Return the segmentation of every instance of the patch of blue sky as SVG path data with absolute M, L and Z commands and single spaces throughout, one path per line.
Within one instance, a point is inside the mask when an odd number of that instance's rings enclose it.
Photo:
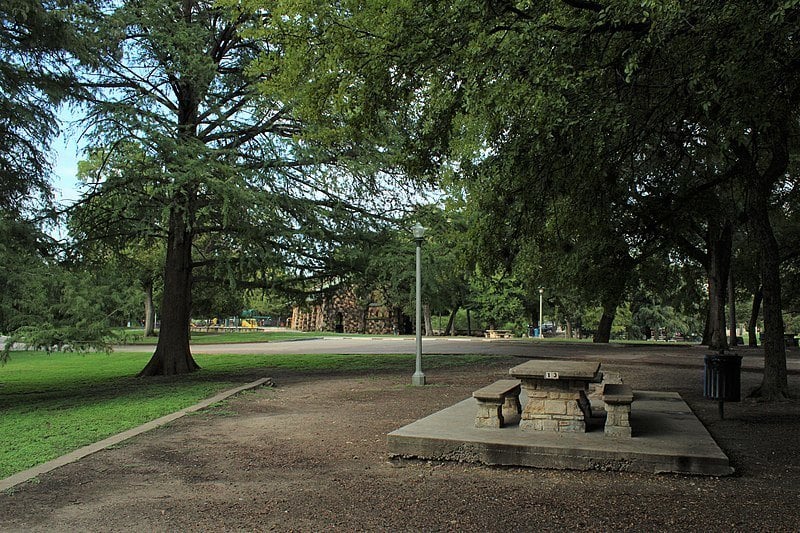
M 80 197 L 80 183 L 78 179 L 78 161 L 82 159 L 82 147 L 79 140 L 79 136 L 75 131 L 74 125 L 77 118 L 71 109 L 62 109 L 59 114 L 62 132 L 53 142 L 50 148 L 53 165 L 53 187 L 56 202 L 60 204 L 70 204 L 76 202 Z
M 76 202 L 80 196 L 79 189 L 79 183 L 77 178 L 79 155 L 79 150 L 75 140 L 63 137 L 63 135 L 58 137 L 51 147 L 55 155 L 55 161 L 53 169 L 54 180 L 53 182 L 56 201 L 61 204 L 67 204 Z

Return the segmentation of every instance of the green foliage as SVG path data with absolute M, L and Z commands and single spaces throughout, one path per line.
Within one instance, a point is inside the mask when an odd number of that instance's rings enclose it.
M 795 333 L 800 332 L 800 316 L 796 314 L 786 314 L 783 316 L 787 334 L 788 333 Z
M 245 308 L 245 295 L 242 289 L 223 282 L 216 281 L 211 283 L 205 282 L 195 283 L 192 290 L 194 295 L 192 300 L 193 308 L 193 316 L 197 318 L 217 318 L 222 319 L 230 317 L 238 317 Z
M 421 208 L 417 215 L 419 222 L 427 229 L 423 246 L 423 297 L 435 312 L 445 313 L 459 307 L 467 305 L 469 296 L 469 281 L 473 267 L 469 257 L 470 243 L 468 239 L 469 214 L 464 205 L 451 197 L 444 201 L 442 206 L 432 205 Z
M 273 291 L 251 291 L 246 297 L 246 308 L 253 311 L 256 316 L 267 316 L 276 321 L 280 318 L 284 320 L 290 316 L 292 311 L 292 301 L 286 295 Z
M 46 3 L 35 0 L 5 0 L 0 7 L 0 209 L 19 213 L 31 209 L 46 207 L 51 200 L 50 175 L 50 162 L 46 152 L 50 142 L 59 130 L 56 117 L 57 107 L 70 96 L 76 96 L 78 92 L 68 55 L 69 51 L 77 52 L 80 46 L 70 20 L 79 7 L 69 2 Z
M 7 333 L 25 325 L 32 310 L 43 306 L 47 295 L 46 289 L 50 277 L 49 272 L 50 268 L 45 258 L 48 252 L 44 243 L 44 237 L 35 225 L 20 221 L 3 211 L 0 217 L 0 332 Z
M 95 76 L 116 89 L 101 93 L 90 117 L 90 136 L 98 146 L 91 172 L 84 173 L 88 189 L 94 191 L 84 209 L 82 228 L 87 236 L 125 243 L 144 237 L 164 238 L 169 231 L 169 212 L 177 211 L 187 222 L 202 277 L 215 280 L 254 282 L 265 287 L 271 280 L 262 278 L 288 263 L 300 278 L 324 271 L 331 276 L 346 249 L 369 233 L 366 208 L 379 189 L 372 176 L 348 172 L 346 155 L 316 153 L 298 138 L 304 125 L 290 113 L 287 105 L 271 94 L 260 94 L 254 89 L 271 75 L 260 76 L 254 69 L 255 53 L 273 59 L 271 43 L 251 38 L 261 19 L 241 11 L 241 5 L 223 9 L 208 2 L 199 2 L 191 13 L 181 14 L 182 4 L 165 0 L 150 0 L 119 5 L 112 15 L 101 19 L 97 29 L 110 46 Z M 154 66 L 147 79 L 119 74 L 145 64 Z M 124 30 L 137 37 L 119 37 Z
M 441 174 L 467 194 L 473 217 L 468 234 L 488 267 L 507 266 L 515 256 L 526 254 L 540 266 L 558 265 L 554 276 L 540 271 L 536 277 L 579 301 L 608 304 L 619 301 L 630 287 L 636 264 L 670 249 L 702 246 L 704 233 L 721 216 L 738 216 L 743 185 L 732 147 L 741 142 L 754 149 L 761 134 L 771 140 L 770 126 L 797 111 L 790 98 L 799 78 L 788 67 L 796 54 L 793 21 L 798 6 L 729 2 L 723 9 L 715 2 L 573 3 L 394 2 L 388 5 L 286 1 L 278 4 L 277 34 L 287 36 L 284 68 L 273 80 L 291 96 L 302 113 L 322 130 L 356 140 L 367 131 L 399 144 L 407 154 L 406 170 L 421 175 Z M 765 126 L 759 135 L 747 128 L 753 123 Z M 755 158 L 767 166 L 766 151 Z M 781 112 L 765 102 L 779 102 Z
M 110 328 L 123 323 L 138 315 L 138 301 L 131 288 L 119 282 L 115 272 L 104 269 L 89 270 L 66 264 L 53 254 L 47 238 L 32 225 L 3 217 L 0 222 L 0 331 L 9 335 L 2 357 L 8 357 L 8 349 L 14 341 L 23 342 L 34 348 L 48 350 L 81 350 L 105 348 L 114 338 Z
M 143 0 L 115 5 L 93 30 L 101 51 L 87 80 L 97 91 L 90 133 L 97 146 L 83 172 L 88 189 L 84 205 L 75 211 L 72 229 L 81 240 L 105 245 L 80 254 L 144 272 L 149 278 L 160 275 L 161 243 L 176 219 L 185 223 L 192 246 L 196 310 L 214 314 L 239 308 L 242 289 L 256 287 L 304 292 L 357 278 L 362 300 L 378 291 L 412 311 L 413 247 L 406 232 L 368 214 L 384 207 L 372 195 L 401 181 L 399 174 L 442 182 L 457 200 L 442 208 L 421 209 L 398 225 L 419 220 L 430 229 L 424 250 L 426 300 L 437 313 L 472 304 L 491 320 L 534 314 L 537 286 L 547 287 L 549 311 L 588 325 L 595 305 L 610 309 L 628 299 L 630 327 L 697 327 L 678 317 L 703 317 L 701 268 L 707 266 L 708 237 L 719 225 L 735 221 L 752 232 L 758 214 L 769 211 L 785 264 L 782 281 L 788 307 L 796 307 L 796 202 L 797 76 L 796 2 L 609 2 L 603 6 L 585 2 L 509 3 L 401 1 L 386 3 L 304 1 L 196 3 L 190 14 L 177 2 Z M 37 295 L 24 305 L 44 309 L 46 295 L 64 292 L 47 281 L 49 264 L 33 254 L 29 273 L 7 267 L 14 285 L 2 305 L 2 321 L 18 320 L 12 294 Z M 738 241 L 737 281 L 752 295 L 760 284 L 757 253 L 772 241 L 763 235 Z M 9 11 L 31 14 L 29 28 L 59 22 L 57 10 L 49 23 L 37 5 L 17 0 Z M 78 314 L 100 314 L 77 287 L 68 296 Z M 48 106 L 35 137 L 48 138 Z M 59 343 L 58 327 L 42 321 L 49 337 Z M 150 76 L 118 76 L 148 65 Z M 754 206 L 755 191 L 766 189 L 764 205 Z M 1 80 L 22 76 L 13 60 L 8 75 Z
M 464 238 L 465 226 L 463 213 L 451 204 L 420 205 L 416 211 L 364 242 L 360 248 L 349 253 L 349 273 L 338 281 L 350 284 L 362 301 L 372 301 L 377 297 L 382 303 L 399 309 L 409 317 L 415 314 L 415 260 L 416 245 L 413 240 L 411 227 L 419 221 L 426 229 L 422 250 L 422 297 L 425 304 L 430 306 L 434 313 L 445 313 L 464 304 L 468 290 L 467 283 L 469 268 L 465 254 L 466 242 Z
M 81 351 L 103 349 L 110 349 L 110 344 L 117 340 L 112 330 L 112 325 L 118 325 L 131 316 L 131 295 L 98 275 L 83 271 L 71 271 L 60 265 L 49 265 L 40 286 L 26 288 L 28 298 L 13 310 L 15 326 L 10 332 L 2 357 L 7 358 L 11 344 L 21 342 L 34 349 L 49 351 Z
M 633 338 L 646 338 L 648 333 L 658 338 L 659 333 L 663 330 L 667 338 L 671 338 L 674 334 L 679 333 L 683 335 L 698 335 L 701 330 L 697 320 L 689 320 L 680 314 L 671 306 L 655 305 L 640 305 L 631 318 L 631 327 L 630 332 Z
M 110 326 L 115 318 L 118 322 L 129 316 L 122 310 L 129 310 L 128 295 L 110 280 L 103 277 L 104 271 L 93 272 L 74 270 L 57 261 L 44 246 L 46 238 L 28 224 L 5 218 L 0 222 L 3 226 L 0 232 L 0 264 L 2 284 L 0 295 L 0 330 L 9 336 L 1 354 L 4 361 L 8 356 L 8 350 L 15 341 L 23 342 L 32 347 L 48 350 L 57 349 L 82 350 L 104 348 L 112 337 Z
M 491 329 L 513 329 L 518 334 L 523 333 L 530 320 L 526 315 L 523 303 L 526 295 L 521 289 L 520 285 L 515 279 L 501 274 L 485 275 L 479 270 L 470 278 L 470 307 L 476 309 L 488 324 L 487 327 Z

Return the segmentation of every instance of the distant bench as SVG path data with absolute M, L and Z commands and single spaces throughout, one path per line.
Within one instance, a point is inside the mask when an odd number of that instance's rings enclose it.
M 504 426 L 509 418 L 519 416 L 522 410 L 519 398 L 521 389 L 520 380 L 514 379 L 499 380 L 472 393 L 478 404 L 478 408 L 475 420 L 475 427 L 487 427 L 500 428 Z

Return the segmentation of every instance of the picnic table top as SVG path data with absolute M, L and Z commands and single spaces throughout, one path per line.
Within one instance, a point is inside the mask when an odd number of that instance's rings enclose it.
M 600 362 L 580 361 L 548 360 L 531 360 L 514 367 L 509 370 L 509 374 L 518 378 L 563 379 L 594 379 L 599 371 L 600 366 Z M 555 374 L 558 378 L 548 377 L 547 375 L 553 376 Z

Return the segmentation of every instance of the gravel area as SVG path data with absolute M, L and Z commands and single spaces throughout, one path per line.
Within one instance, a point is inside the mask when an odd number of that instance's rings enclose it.
M 725 478 L 592 471 L 588 472 L 487 467 L 483 465 L 388 459 L 386 433 L 472 395 L 472 391 L 503 374 L 520 359 L 501 355 L 490 363 L 426 372 L 430 385 L 422 388 L 409 387 L 411 373 L 312 374 L 270 370 L 266 373 L 241 375 L 242 383 L 270 375 L 277 386 L 244 393 L 217 407 L 190 416 L 40 477 L 0 495 L 0 529 L 4 531 L 279 531 L 363 530 L 410 531 L 624 531 L 798 531 L 800 527 L 800 445 L 797 400 L 768 404 L 749 400 L 725 405 L 725 420 L 719 420 L 716 403 L 702 398 L 702 369 L 659 365 L 603 363 L 604 370 L 619 371 L 634 389 L 678 391 L 729 457 L 737 473 Z M 743 392 L 760 383 L 759 373 L 743 372 Z M 789 375 L 792 390 L 800 391 L 800 375 Z

